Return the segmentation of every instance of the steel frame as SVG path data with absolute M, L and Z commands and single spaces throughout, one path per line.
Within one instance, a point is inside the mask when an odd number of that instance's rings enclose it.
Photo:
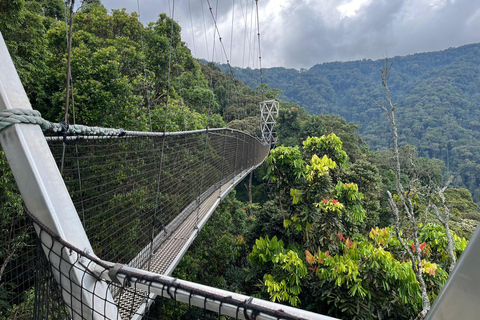
M 91 246 L 69 194 L 40 127 L 36 125 L 24 124 L 15 124 L 5 129 L 0 132 L 0 142 L 27 208 L 31 212 L 51 230 L 71 244 L 88 252 L 93 253 Z M 62 284 L 62 294 L 73 319 L 119 319 L 118 313 L 111 294 L 106 284 L 85 272 L 81 272 L 81 265 L 77 254 L 73 254 L 52 243 L 52 249 L 56 254 L 47 256 L 54 267 L 53 274 L 57 282 Z M 0 32 L 0 111 L 18 108 L 28 109 L 32 108 L 2 36 Z M 105 311 L 104 318 L 95 312 L 95 309 Z M 71 265 L 60 262 L 66 258 Z
M 277 141 L 276 137 L 274 133 L 273 128 L 276 123 L 276 118 L 279 113 L 279 103 L 275 100 L 267 100 L 260 102 L 261 120 L 262 140 L 275 145 Z

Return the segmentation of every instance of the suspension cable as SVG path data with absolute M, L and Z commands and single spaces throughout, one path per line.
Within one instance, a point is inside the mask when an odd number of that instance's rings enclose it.
M 188 0 L 189 10 L 190 21 L 191 27 L 192 37 L 194 56 L 196 56 L 196 51 L 195 38 L 193 24 L 191 5 L 191 4 L 190 0 Z
M 137 0 L 137 6 L 138 20 L 141 25 L 140 31 L 141 33 L 141 45 L 143 65 L 144 79 L 144 87 L 147 105 L 148 114 L 149 118 L 149 130 L 153 132 L 152 125 L 151 112 L 151 108 L 149 96 L 148 84 L 147 71 L 146 64 L 145 45 L 145 41 L 143 31 L 143 25 L 140 20 L 141 19 L 140 6 L 139 0 Z
M 155 235 L 155 227 L 156 223 L 159 204 L 161 200 L 160 197 L 160 189 L 162 174 L 164 159 L 165 155 L 164 153 L 166 136 L 162 140 L 160 165 L 159 166 L 157 186 L 155 201 L 155 206 L 154 213 L 152 221 L 152 229 L 150 253 L 150 258 L 148 264 L 148 270 L 150 270 L 153 253 L 153 242 Z M 170 38 L 169 59 L 168 64 L 167 87 L 167 93 L 165 109 L 164 134 L 166 133 L 167 129 L 168 110 L 171 77 L 172 50 L 174 38 L 174 20 L 175 0 L 173 0 L 173 3 L 171 11 L 171 25 Z M 166 227 L 165 226 L 162 220 L 162 228 Z
M 233 0 L 232 4 L 232 13 L 231 30 L 230 48 L 230 61 L 232 61 L 233 43 L 233 38 L 234 23 L 235 5 L 235 0 Z
M 167 93 L 165 110 L 165 114 L 164 131 L 165 133 L 167 130 L 167 120 L 168 116 L 167 113 L 169 104 L 170 94 L 171 77 L 172 59 L 172 48 L 174 44 L 173 42 L 174 40 L 174 26 L 175 0 L 173 0 L 173 3 L 171 13 L 171 26 L 170 39 L 169 58 L 168 65 L 167 86 Z M 170 6 L 170 0 L 168 3 L 169 3 Z
M 66 80 L 65 113 L 63 119 L 64 124 L 65 122 L 65 127 L 69 128 L 68 127 L 69 100 L 70 94 L 70 88 L 71 66 L 71 49 L 72 45 L 73 23 L 73 11 L 75 0 L 71 0 L 70 7 L 70 17 L 67 40 L 67 63 Z M 63 142 L 63 147 L 61 163 L 60 168 L 60 173 L 63 174 L 64 162 L 65 161 L 66 143 L 65 138 Z
M 202 12 L 202 16 L 204 31 L 205 40 L 207 53 L 207 57 L 209 57 L 209 53 L 208 46 L 209 48 L 207 34 L 206 30 L 205 13 L 204 15 L 203 1 L 201 6 Z
M 252 68 L 256 67 L 255 66 L 255 60 L 253 56 L 254 54 L 252 53 L 256 50 L 253 48 L 252 50 L 252 45 L 253 47 L 255 46 L 255 42 L 251 33 L 250 33 L 249 34 L 249 48 L 248 63 L 250 63 L 250 58 L 252 63 Z M 250 12 L 250 32 L 253 30 L 254 18 L 254 9 L 253 11 L 254 4 L 253 0 L 252 1 L 252 8 Z M 253 41 L 253 45 L 252 43 Z
M 260 32 L 259 15 L 258 4 L 258 0 L 254 0 L 256 1 L 256 17 L 257 27 L 258 45 L 258 53 L 260 76 L 260 84 L 262 88 L 263 86 L 263 75 L 261 59 L 262 59 L 261 53 L 260 40 Z
M 243 4 L 242 0 L 240 0 L 241 9 L 242 11 L 241 13 L 245 23 L 244 24 L 244 35 L 243 48 L 242 67 L 242 68 L 244 67 L 245 59 L 246 40 L 247 38 L 247 4 L 245 4 L 245 15 L 243 14 Z
M 209 0 L 207 0 L 207 2 L 209 6 L 209 8 L 214 24 L 215 31 L 218 36 L 221 46 L 222 50 L 227 62 L 227 66 L 228 64 L 231 70 L 231 68 L 230 61 L 223 42 L 217 23 L 217 21 L 216 17 L 213 13 L 213 10 Z M 218 11 L 218 0 L 217 2 L 217 6 L 216 11 Z
M 69 27 L 67 45 L 67 62 L 66 85 L 66 93 L 65 112 L 63 120 L 64 122 L 68 123 L 69 98 L 70 93 L 69 90 L 70 86 L 71 66 L 71 50 L 72 44 L 73 22 L 73 10 L 75 2 L 75 0 L 71 0 L 70 11 L 70 16 Z

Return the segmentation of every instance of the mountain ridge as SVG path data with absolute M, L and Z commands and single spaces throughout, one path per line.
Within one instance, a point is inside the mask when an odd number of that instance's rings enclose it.
M 391 67 L 388 83 L 394 103 L 398 103 L 397 114 L 397 123 L 399 131 L 399 140 L 401 145 L 412 145 L 417 148 L 419 155 L 440 159 L 445 163 L 444 176 L 454 175 L 454 186 L 468 188 L 476 201 L 480 202 L 480 105 L 480 42 L 440 51 L 427 52 L 389 58 L 388 62 Z M 350 122 L 354 122 L 360 126 L 359 133 L 372 150 L 390 148 L 391 136 L 389 123 L 383 112 L 375 103 L 385 100 L 385 91 L 382 85 L 380 70 L 385 67 L 385 59 L 374 60 L 365 59 L 356 61 L 338 62 L 327 62 L 313 66 L 309 69 L 296 70 L 279 67 L 262 69 L 263 81 L 271 88 L 278 88 L 283 92 L 277 96 L 281 101 L 297 103 L 312 114 L 338 114 Z M 258 69 L 249 69 L 233 68 L 234 76 L 250 87 L 258 86 Z M 225 67 L 220 65 L 221 70 L 225 72 Z

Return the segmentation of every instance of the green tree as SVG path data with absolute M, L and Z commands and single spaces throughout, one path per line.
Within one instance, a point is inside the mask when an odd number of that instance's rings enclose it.
M 391 228 L 381 229 L 377 228 L 371 230 L 368 239 L 360 235 L 356 235 L 351 238 L 341 234 L 337 236 L 337 248 L 332 251 L 317 251 L 312 254 L 306 250 L 306 260 L 312 273 L 307 277 L 308 285 L 311 291 L 310 305 L 316 309 L 320 309 L 324 303 L 332 311 L 332 315 L 343 318 L 356 319 L 409 319 L 415 317 L 422 305 L 419 284 L 411 267 L 411 263 L 402 257 L 400 244 Z M 427 244 L 422 242 L 422 272 L 428 284 L 428 294 L 433 300 L 445 282 L 448 275 L 439 265 L 429 261 L 427 255 L 430 245 L 434 246 L 434 240 Z
M 0 151 L 0 318 L 3 316 L 9 317 L 12 311 L 12 301 L 19 305 L 24 302 L 23 295 L 18 291 L 26 288 L 18 288 L 17 277 L 24 276 L 20 271 L 15 269 L 14 265 L 21 265 L 28 245 L 32 245 L 30 235 L 29 222 L 23 211 L 22 199 L 3 151 Z M 28 311 L 19 309 L 17 314 L 22 314 Z M 26 285 L 34 285 L 32 283 Z
M 278 240 L 275 236 L 271 239 L 267 236 L 264 238 L 257 239 L 249 256 L 249 261 L 256 267 L 267 271 L 268 273 L 264 274 L 263 279 L 264 288 L 268 293 L 270 298 L 273 302 L 278 301 L 280 302 L 285 301 L 293 306 L 297 306 L 300 301 L 298 296 L 301 292 L 301 280 L 307 275 L 307 268 L 303 261 L 294 250 L 285 250 L 283 240 Z
M 264 229 L 267 237 L 256 240 L 249 258 L 255 268 L 256 277 L 262 277 L 263 288 L 269 293 L 270 299 L 284 301 L 296 306 L 300 301 L 298 296 L 301 292 L 301 280 L 307 273 L 301 258 L 303 254 L 301 248 L 329 248 L 333 245 L 332 238 L 350 228 L 354 228 L 355 223 L 363 221 L 365 213 L 360 203 L 363 197 L 354 183 L 341 183 L 333 172 L 339 166 L 343 166 L 347 160 L 347 155 L 342 149 L 342 141 L 333 134 L 326 136 L 309 138 L 304 142 L 302 150 L 297 147 L 276 147 L 267 159 L 268 164 L 266 178 L 274 183 L 277 194 L 273 201 L 265 203 L 264 209 L 270 206 L 271 210 L 280 210 L 280 214 L 274 211 L 269 212 L 271 219 L 281 220 Z M 287 237 L 289 249 L 285 249 L 282 240 L 277 240 L 275 235 L 270 239 L 268 235 L 272 231 Z M 277 226 L 283 220 L 283 231 Z

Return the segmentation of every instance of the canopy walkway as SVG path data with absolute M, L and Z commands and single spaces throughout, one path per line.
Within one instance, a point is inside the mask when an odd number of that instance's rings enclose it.
M 2 38 L 0 44 L 0 141 L 24 201 L 25 211 L 33 222 L 36 237 L 28 223 L 13 231 L 38 238 L 36 246 L 26 246 L 22 254 L 25 263 L 9 273 L 18 276 L 19 286 L 27 290 L 34 285 L 34 296 L 31 314 L 37 319 L 129 319 L 152 318 L 148 311 L 153 302 L 164 297 L 241 319 L 330 319 L 312 313 L 168 277 L 220 202 L 238 182 L 263 162 L 269 152 L 270 141 L 262 140 L 240 131 L 224 128 L 219 128 L 180 132 L 135 132 L 122 130 L 53 124 L 44 120 L 31 107 Z M 266 135 L 272 138 L 273 110 L 270 105 L 264 119 L 268 119 Z
M 20 290 L 29 290 L 34 285 L 32 316 L 38 319 L 107 319 L 176 318 L 176 315 L 153 315 L 148 312 L 153 302 L 164 304 L 164 298 L 195 306 L 238 319 L 334 319 L 329 317 L 169 277 L 172 272 L 222 199 L 230 192 L 235 185 L 265 160 L 273 140 L 274 108 L 271 101 L 262 102 L 263 140 L 243 132 L 226 128 L 205 129 L 192 131 L 155 133 L 75 126 L 68 127 L 47 123 L 33 111 L 3 41 L 0 36 L 0 118 L 9 124 L 0 123 L 0 141 L 25 203 L 25 212 L 31 217 L 37 239 L 37 246 L 25 246 L 23 264 L 14 268 Z M 460 314 L 462 319 L 474 319 L 480 311 L 477 300 L 480 295 L 480 281 L 475 266 L 479 264 L 480 248 L 478 228 L 427 319 L 451 319 Z M 21 230 L 11 230 L 26 235 L 34 233 L 31 224 L 24 224 Z

